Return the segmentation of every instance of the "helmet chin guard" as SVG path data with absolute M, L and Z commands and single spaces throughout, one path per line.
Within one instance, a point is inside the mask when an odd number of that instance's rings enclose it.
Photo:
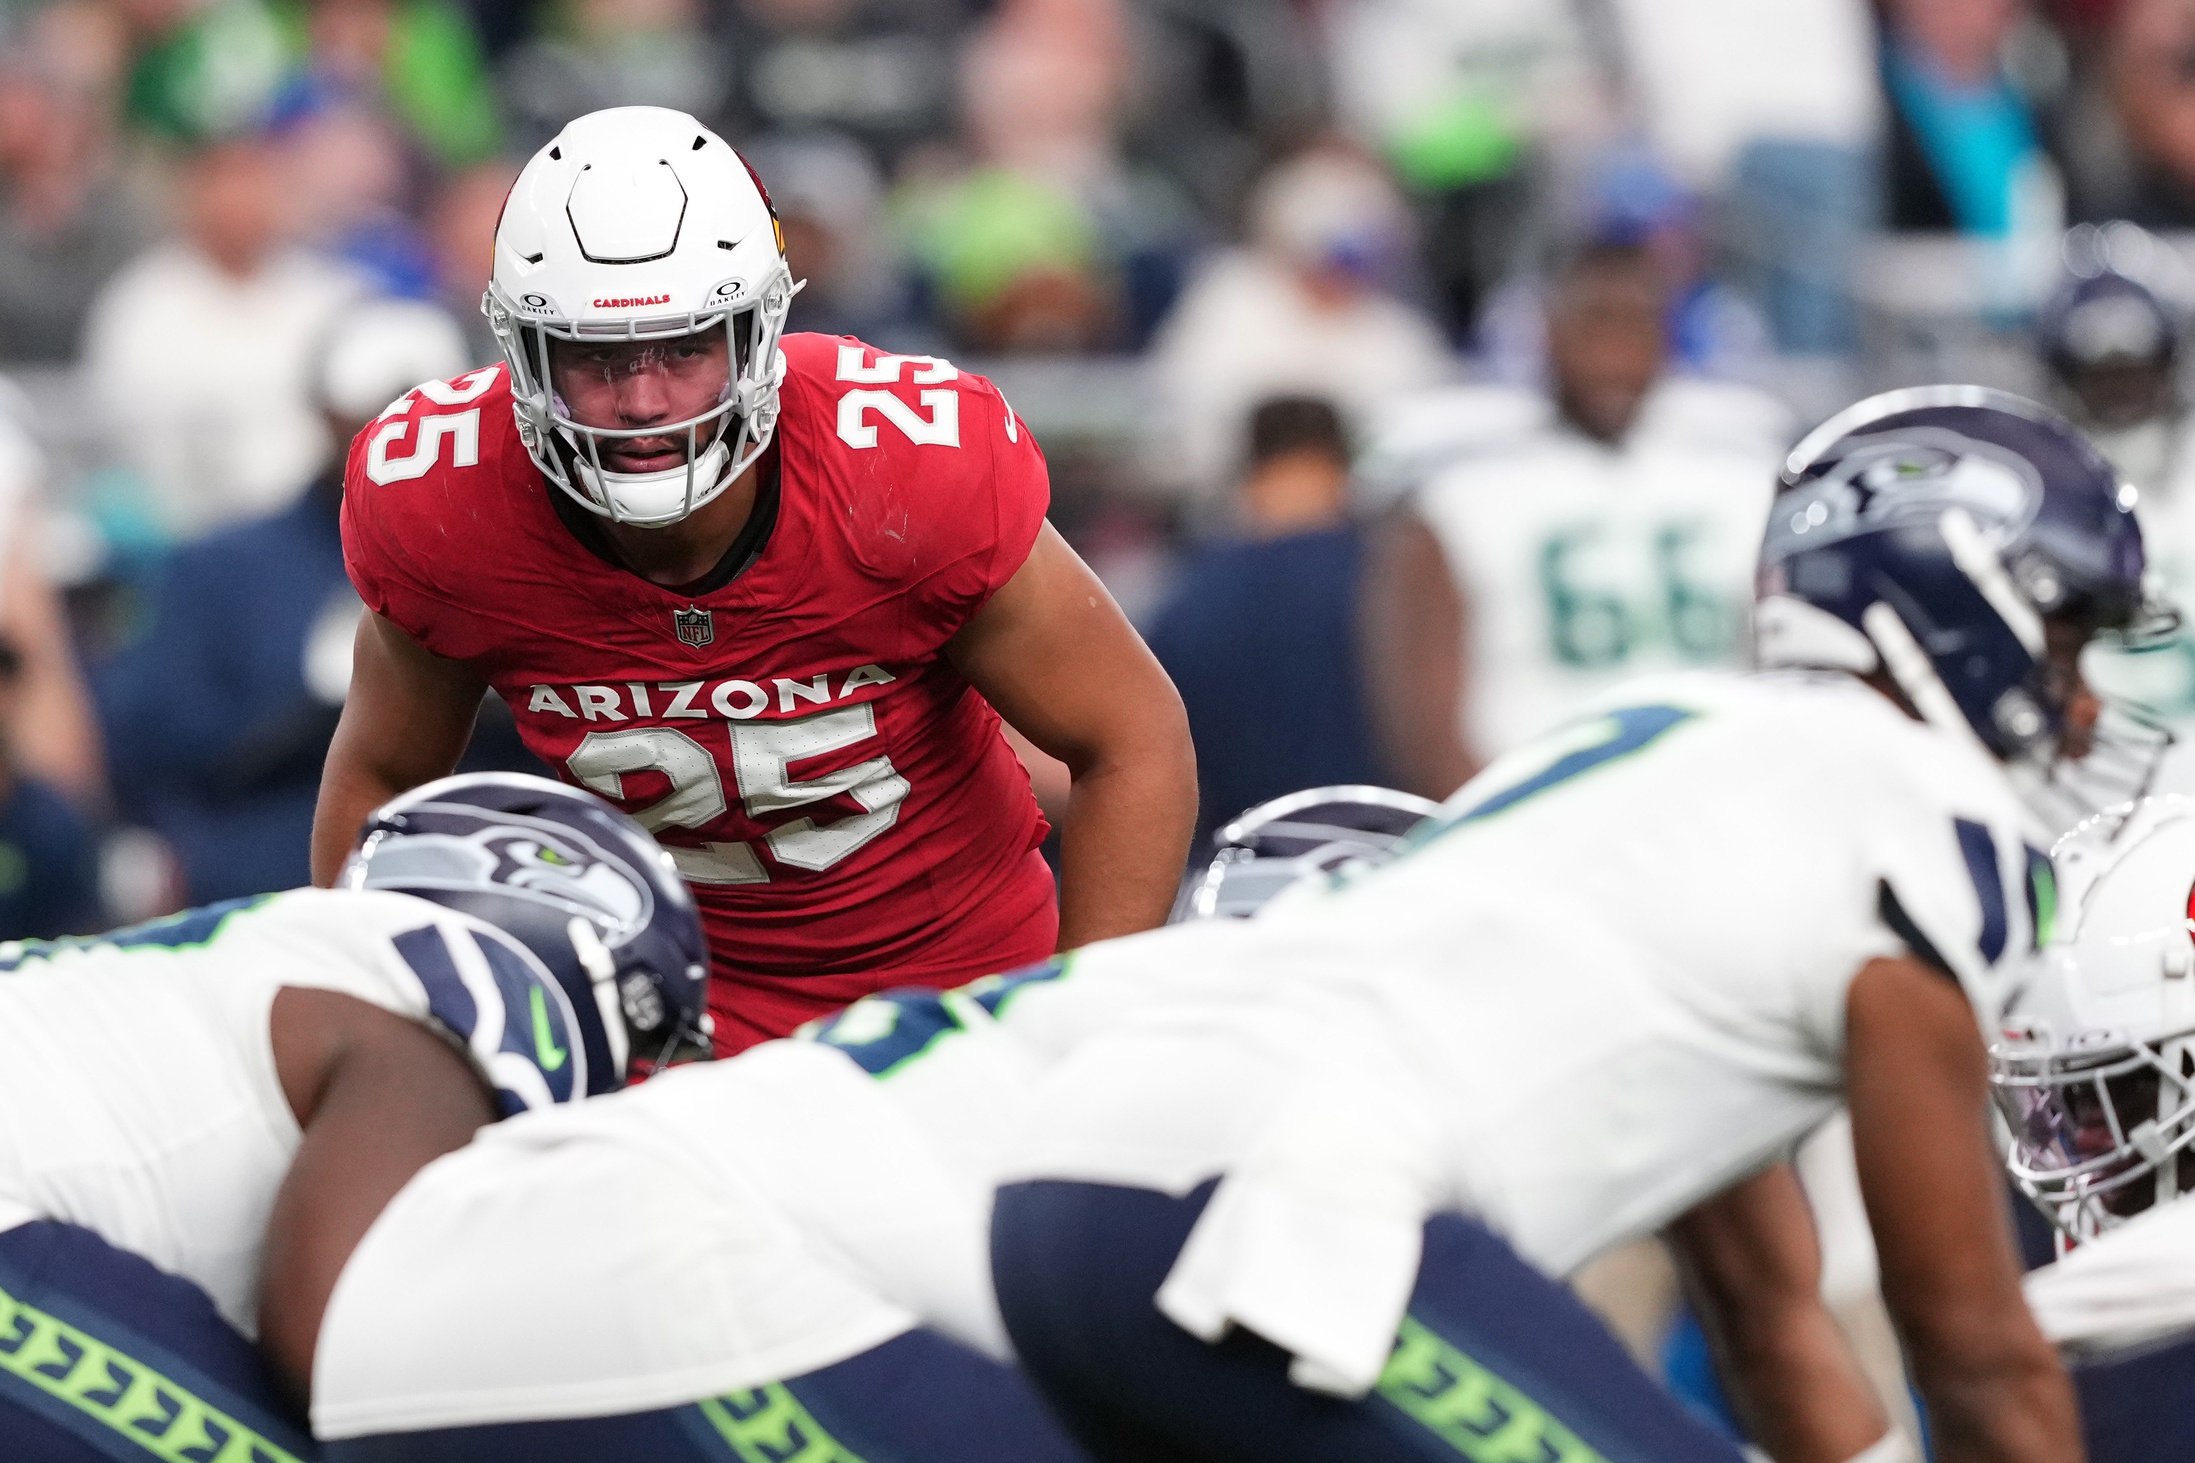
M 2195 799 L 2159 796 L 2094 818 L 2059 841 L 2052 856 L 2062 878 L 2056 930 L 1990 1049 L 1991 1079 L 2008 1169 L 2017 1184 L 2058 1229 L 2061 1248 L 2088 1241 L 2141 1213 L 2179 1200 L 2195 1187 Z
M 722 493 L 760 458 L 773 437 L 785 364 L 778 343 L 796 286 L 784 261 L 781 230 L 766 192 L 739 154 L 688 115 L 660 108 L 628 107 L 596 112 L 573 121 L 526 165 L 505 205 L 496 236 L 494 273 L 481 305 L 507 362 L 521 439 L 542 474 L 590 513 L 632 526 L 659 527 L 680 521 Z M 729 374 L 716 404 L 685 420 L 637 427 L 607 427 L 577 422 L 553 388 L 551 340 L 598 344 L 671 340 L 724 330 Z M 684 440 L 684 462 L 659 472 L 620 473 L 604 465 L 604 450 L 638 438 Z

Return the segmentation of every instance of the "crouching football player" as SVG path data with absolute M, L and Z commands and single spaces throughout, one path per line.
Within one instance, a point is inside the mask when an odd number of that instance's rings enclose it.
M 592 797 L 538 778 L 483 774 L 425 786 L 376 812 L 337 890 L 301 890 L 205 908 L 101 938 L 6 947 L 0 993 L 0 1453 L 37 1463 L 157 1457 L 277 1461 L 314 1452 L 251 1344 L 254 1335 L 277 1357 L 309 1344 L 317 1315 L 267 1310 L 267 1296 L 328 1284 L 383 1202 L 423 1165 L 500 1116 L 593 1098 L 621 1086 L 635 1060 L 660 1060 L 703 1034 L 706 948 L 692 903 L 667 859 L 633 822 Z M 323 1217 L 310 1237 L 276 1240 L 284 1214 L 304 1208 Z
M 1836 1460 L 1881 1454 L 1887 1425 L 1822 1304 L 1803 1202 L 1781 1159 L 1841 1104 L 1848 1106 L 1886 1293 L 1944 1460 L 2070 1459 L 2081 1446 L 2067 1377 L 2023 1302 L 1986 1123 L 1986 1047 L 2049 903 L 2050 874 L 2008 773 L 2091 752 L 2098 709 L 2076 669 L 2089 636 L 2140 615 L 2142 551 L 2128 493 L 2078 434 L 2030 403 L 1973 388 L 1927 388 L 1863 402 L 1819 429 L 1790 458 L 1762 560 L 1762 673 L 1645 681 L 1483 772 L 1395 857 L 1251 917 L 1133 935 L 961 993 L 896 992 L 857 1003 L 818 1034 L 862 1063 L 920 1131 L 984 1129 L 969 1169 L 994 1189 L 990 1262 L 1003 1324 L 1022 1368 L 1100 1458 L 1231 1460 L 1479 1458 L 1736 1459 L 1736 1450 L 1681 1412 L 1558 1283 L 1599 1252 L 1665 1228 L 1679 1245 L 1743 1422 L 1772 1457 Z M 1028 1095 L 983 1098 L 1013 1054 L 1039 1072 Z
M 982 1103 L 982 1119 L 919 1127 L 854 1063 L 827 1045 L 779 1041 L 703 1069 L 666 1074 L 613 1099 L 503 1124 L 424 1169 L 380 1214 L 327 1298 L 301 1287 L 268 1294 L 267 1313 L 325 1314 L 313 1352 L 283 1360 L 311 1378 L 313 1424 L 329 1460 L 482 1463 L 553 1457 L 568 1463 L 855 1457 L 874 1463 L 1066 1463 L 1080 1456 L 1015 1370 L 990 1294 L 986 1237 L 994 1148 L 1035 1068 L 1004 1042 L 943 1070 Z M 1179 918 L 1245 914 L 1284 888 L 1381 853 L 1434 806 L 1377 789 L 1338 788 L 1283 798 L 1228 825 L 1213 863 L 1186 891 Z M 276 1217 L 278 1236 L 310 1236 L 319 1217 L 300 1205 Z M 889 1020 L 896 1005 L 864 1008 Z
M 2027 1296 L 2046 1337 L 2058 1344 L 2070 1365 L 2091 1463 L 2166 1463 L 2195 1456 L 2195 1204 L 2182 1201 L 2195 1184 L 2195 863 L 2195 800 L 2177 797 L 2143 802 L 2129 817 L 2101 820 L 2059 846 L 2064 882 L 2058 934 L 1991 1056 L 1993 1086 L 2011 1138 L 2007 1161 L 2016 1179 L 2056 1227 L 2061 1258 L 2027 1276 Z

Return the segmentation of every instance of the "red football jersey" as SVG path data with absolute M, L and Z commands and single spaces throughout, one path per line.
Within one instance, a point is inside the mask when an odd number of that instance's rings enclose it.
M 693 885 L 711 941 L 719 1051 L 739 1050 L 886 985 L 953 983 L 1048 955 L 1058 927 L 1053 882 L 1036 849 L 1046 831 L 1023 768 L 1001 734 L 999 716 L 945 659 L 944 645 L 1026 561 L 1049 505 L 1043 454 L 993 385 L 931 358 L 890 356 L 846 337 L 785 336 L 775 521 L 752 563 L 722 586 L 692 596 L 659 586 L 596 555 L 564 522 L 519 437 L 504 366 L 415 389 L 353 441 L 347 472 L 342 532 L 350 575 L 365 603 L 435 654 L 473 665 L 510 705 L 526 745 L 565 778 L 617 802 L 654 831 Z

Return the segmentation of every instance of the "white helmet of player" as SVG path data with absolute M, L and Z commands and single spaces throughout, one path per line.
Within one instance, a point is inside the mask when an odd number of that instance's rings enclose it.
M 784 257 L 781 228 L 760 180 L 727 143 L 685 113 L 654 107 L 621 107 L 580 116 L 531 159 L 512 188 L 496 232 L 493 274 L 482 305 L 508 362 L 520 436 L 541 472 L 588 510 L 619 522 L 651 527 L 675 523 L 718 495 L 761 456 L 773 436 L 785 364 L 777 345 L 795 287 Z M 680 420 L 623 427 L 575 421 L 552 378 L 552 340 L 601 346 L 637 342 L 671 343 L 721 329 L 728 337 L 726 377 L 719 398 L 706 410 Z M 682 461 L 659 471 L 617 471 L 604 464 L 605 451 L 639 439 L 683 441 Z
M 2062 878 L 2058 926 L 1991 1051 L 1993 1093 L 2009 1134 L 2006 1160 L 2016 1182 L 2056 1225 L 2062 1242 L 2081 1242 L 2195 1187 L 2195 797 L 2154 797 L 2091 820 L 2064 837 L 2052 854 Z

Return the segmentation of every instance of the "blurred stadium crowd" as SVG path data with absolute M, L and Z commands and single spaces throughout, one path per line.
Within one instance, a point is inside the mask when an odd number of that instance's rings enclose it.
M 1733 659 L 1771 477 L 1797 426 L 1879 385 L 1961 378 L 2049 395 L 2113 437 L 2137 478 L 2176 470 L 2177 339 L 2194 282 L 2195 0 L 739 0 L 9 0 L 0 26 L 0 714 L 0 937 L 60 933 L 303 881 L 314 788 L 344 692 L 356 615 L 336 531 L 341 444 L 398 390 L 496 358 L 478 310 L 497 210 L 521 160 L 579 112 L 633 102 L 690 110 L 743 150 L 775 197 L 800 295 L 790 328 L 855 334 L 898 353 L 945 353 L 999 381 L 1048 449 L 1056 520 L 1146 631 L 1189 702 L 1205 785 L 1205 826 L 1269 795 L 1316 783 L 1382 780 L 1437 796 L 1576 697 L 1649 662 Z M 1700 498 L 1628 568 L 1576 533 L 1525 542 L 1512 522 L 1548 482 L 1592 496 L 1636 481 Z M 527 765 L 491 705 L 470 765 Z

